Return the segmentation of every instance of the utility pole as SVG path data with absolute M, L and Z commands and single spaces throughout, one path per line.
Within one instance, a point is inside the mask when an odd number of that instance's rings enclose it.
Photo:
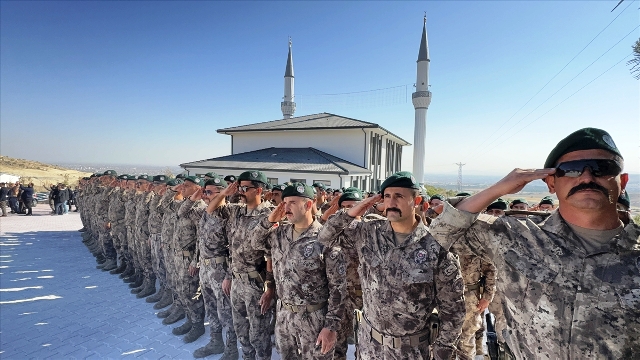
M 461 163 L 456 163 L 459 169 L 458 170 L 458 178 L 457 187 L 458 187 L 457 191 L 460 192 L 462 191 L 462 167 L 467 164 L 459 162 Z

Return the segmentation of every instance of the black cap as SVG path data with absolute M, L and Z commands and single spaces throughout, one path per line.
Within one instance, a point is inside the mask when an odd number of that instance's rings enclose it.
M 544 164 L 544 168 L 551 168 L 555 167 L 559 159 L 564 155 L 571 152 L 582 150 L 602 149 L 619 156 L 622 157 L 622 156 L 612 138 L 606 131 L 595 128 L 584 128 L 571 134 L 559 142 L 553 150 L 549 154 Z

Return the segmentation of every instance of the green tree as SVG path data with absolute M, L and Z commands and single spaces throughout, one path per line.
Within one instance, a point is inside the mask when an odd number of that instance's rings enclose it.
M 427 194 L 427 195 L 432 196 L 436 194 L 438 194 L 442 195 L 446 197 L 452 197 L 456 195 L 458 193 L 454 190 L 449 190 L 431 185 L 425 184 L 424 187 Z
M 638 39 L 632 47 L 633 51 L 633 59 L 629 60 L 626 64 L 631 65 L 630 71 L 633 76 L 637 79 L 640 80 L 640 39 Z

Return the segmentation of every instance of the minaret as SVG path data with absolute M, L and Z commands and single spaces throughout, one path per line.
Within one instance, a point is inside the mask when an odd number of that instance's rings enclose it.
M 426 23 L 426 13 L 425 15 L 422 35 L 417 63 L 417 78 L 415 86 L 416 90 L 412 95 L 412 101 L 415 111 L 415 117 L 413 165 L 413 173 L 418 183 L 423 184 L 424 179 L 425 143 L 426 137 L 426 124 L 427 110 L 431 100 L 431 93 L 429 90 L 428 76 L 429 72 L 429 53 L 427 40 Z
M 291 38 L 289 38 L 289 49 L 286 68 L 284 78 L 284 95 L 283 100 L 281 103 L 281 108 L 283 115 L 284 119 L 288 119 L 292 117 L 295 111 L 296 107 L 294 100 L 294 75 L 292 55 L 292 49 L 291 51 L 292 43 Z

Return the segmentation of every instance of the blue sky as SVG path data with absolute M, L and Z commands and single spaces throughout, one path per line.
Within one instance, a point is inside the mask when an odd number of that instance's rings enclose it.
M 638 81 L 630 75 L 626 60 L 610 68 L 631 53 L 631 46 L 638 37 L 638 3 L 627 0 L 612 13 L 616 1 L 385 2 L 2 2 L 0 14 L 0 149 L 3 155 L 57 163 L 71 162 L 170 165 L 229 154 L 231 137 L 215 133 L 218 128 L 279 119 L 288 36 L 293 38 L 297 116 L 328 112 L 377 123 L 412 143 L 414 115 L 410 95 L 415 78 L 423 11 L 428 11 L 428 31 L 431 60 L 430 81 L 433 98 L 427 117 L 427 173 L 456 173 L 455 162 L 464 162 L 467 174 L 503 174 L 515 167 L 540 167 L 552 147 L 563 137 L 582 127 L 591 126 L 607 129 L 625 156 L 627 172 L 640 173 L 640 106 Z M 617 19 L 520 111 L 516 112 L 618 15 Z M 406 85 L 396 90 L 321 98 L 318 94 L 354 92 Z M 411 146 L 404 151 L 403 168 L 411 170 Z M 568 97 L 608 69 L 612 68 L 576 94 Z

